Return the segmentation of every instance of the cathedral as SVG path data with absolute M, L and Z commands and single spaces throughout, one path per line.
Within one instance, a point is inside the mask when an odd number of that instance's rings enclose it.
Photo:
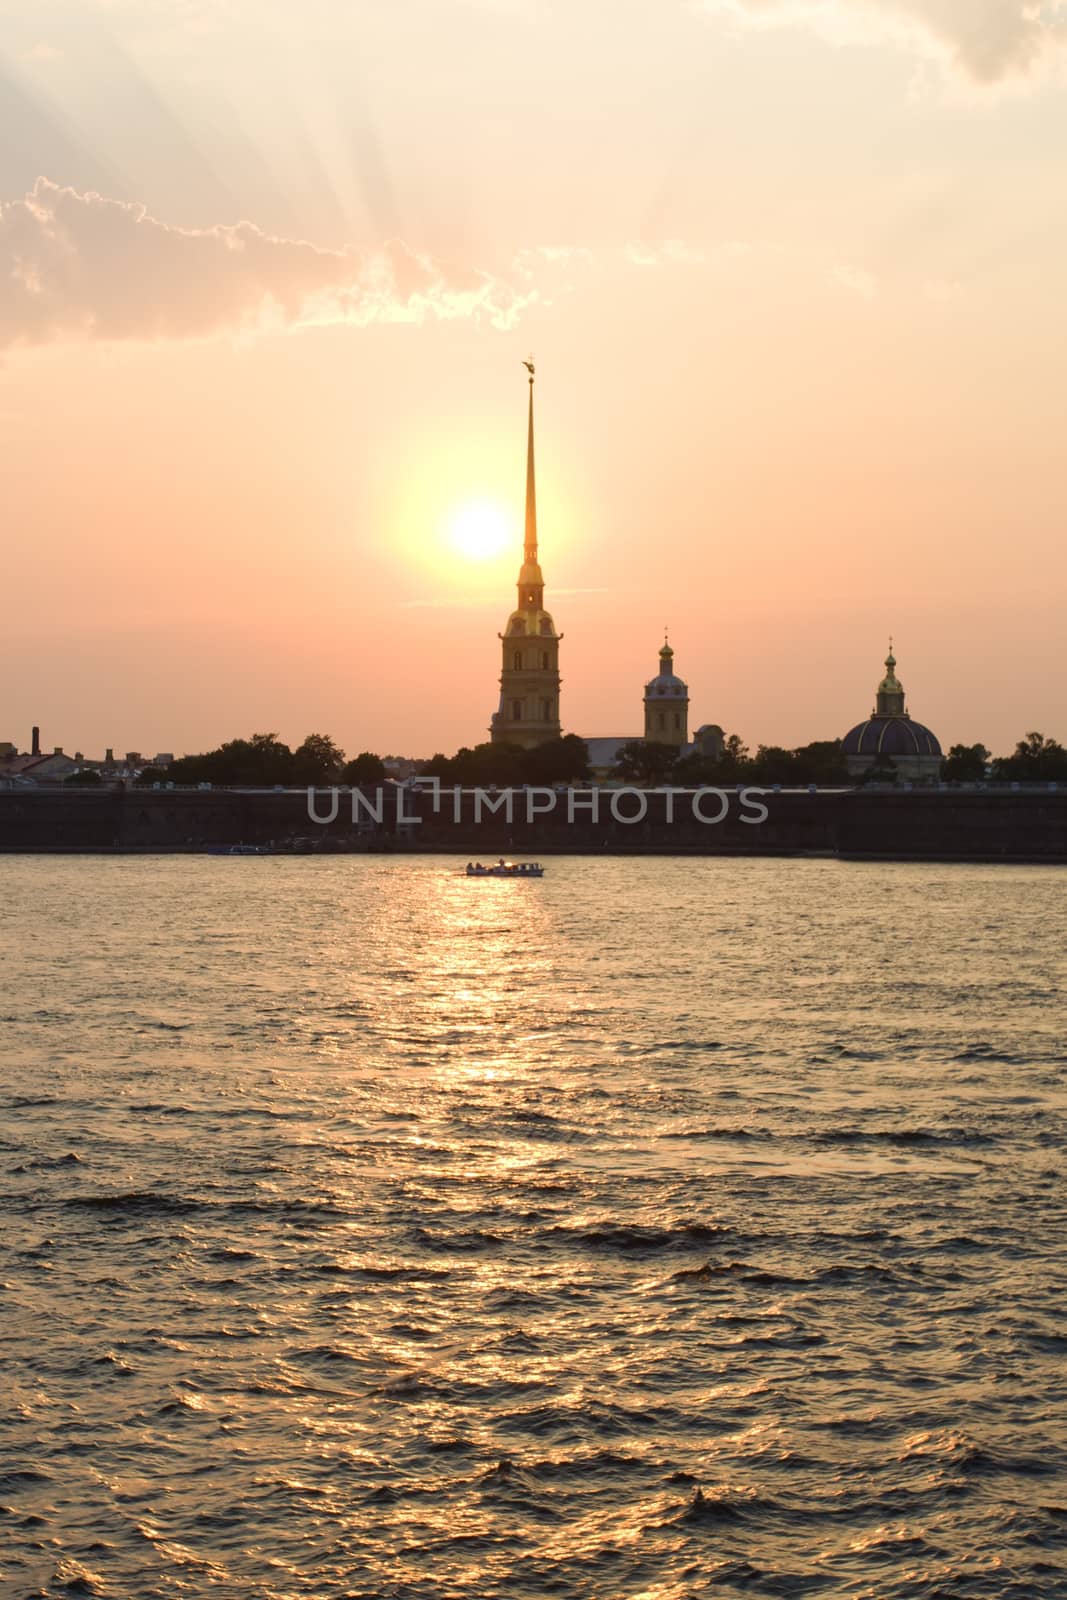
M 502 652 L 499 705 L 491 720 L 491 741 L 530 748 L 560 737 L 559 688 L 559 646 L 562 635 L 558 635 L 551 615 L 544 608 L 544 581 L 538 558 L 534 448 L 533 361 L 525 363 L 529 374 L 529 397 L 524 554 L 517 585 L 517 605 L 500 637 Z
M 490 735 L 492 743 L 507 743 L 529 749 L 561 737 L 559 651 L 561 639 L 550 613 L 544 607 L 544 579 L 539 562 L 535 479 L 533 361 L 528 361 L 529 388 L 524 553 L 517 586 L 517 604 L 499 637 L 502 655 L 498 708 L 491 717 Z M 644 688 L 644 741 L 672 745 L 680 755 L 697 751 L 716 760 L 721 753 L 724 735 L 718 724 L 700 727 L 691 743 L 689 733 L 689 692 L 686 683 L 674 672 L 674 653 L 666 638 L 659 652 L 659 670 Z M 626 738 L 586 739 L 594 772 L 607 772 Z
M 544 579 L 539 562 L 536 499 L 534 433 L 534 363 L 526 361 L 529 385 L 524 552 L 517 585 L 517 603 L 499 637 L 502 656 L 499 703 L 491 719 L 491 742 L 531 749 L 561 737 L 559 651 L 561 640 L 550 613 L 544 607 Z M 891 646 L 871 716 L 845 734 L 841 748 L 851 777 L 886 768 L 915 781 L 937 781 L 941 767 L 941 746 L 931 731 L 908 714 Z M 586 739 L 591 769 L 597 777 L 611 775 L 622 746 L 635 740 L 672 746 L 679 756 L 698 753 L 715 762 L 723 755 L 724 734 L 719 724 L 703 724 L 689 740 L 689 687 L 675 672 L 674 652 L 666 638 L 659 652 L 658 671 L 643 687 L 644 735 Z
M 890 640 L 890 650 L 885 662 L 886 674 L 877 687 L 875 707 L 868 719 L 854 727 L 843 737 L 842 750 L 850 776 L 857 777 L 872 769 L 895 772 L 906 779 L 935 782 L 940 777 L 942 753 L 939 741 L 929 728 L 911 718 L 906 709 L 904 687 L 895 674 L 896 661 Z

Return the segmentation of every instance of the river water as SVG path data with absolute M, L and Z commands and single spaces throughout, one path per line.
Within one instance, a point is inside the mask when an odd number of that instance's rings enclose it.
M 7 858 L 2 863 L 0 1591 L 6 1596 L 222 1597 L 441 1600 L 532 1595 L 597 1600 L 819 1595 L 911 1600 L 1067 1595 L 1063 1151 L 1067 913 L 1062 870 L 796 861 L 553 859 L 543 881 L 466 881 L 455 858 Z

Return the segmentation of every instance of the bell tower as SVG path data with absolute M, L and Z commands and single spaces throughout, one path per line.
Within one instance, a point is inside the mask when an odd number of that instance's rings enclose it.
M 674 673 L 674 653 L 665 634 L 664 642 L 659 652 L 659 673 L 644 686 L 644 741 L 666 744 L 681 748 L 688 743 L 688 726 L 689 694 L 687 684 Z
M 535 371 L 532 359 L 524 363 L 529 375 L 528 429 L 524 550 L 517 586 L 517 606 L 509 618 L 505 632 L 498 635 L 503 647 L 499 707 L 492 717 L 490 732 L 493 743 L 513 743 L 527 749 L 560 737 L 559 696 L 559 646 L 562 636 L 557 634 L 551 615 L 544 608 L 544 578 L 539 564 L 535 480 L 533 391 Z
M 895 674 L 896 660 L 893 653 L 892 639 L 890 639 L 889 653 L 885 661 L 886 675 L 878 686 L 876 694 L 876 707 L 874 716 L 906 716 L 904 688 Z

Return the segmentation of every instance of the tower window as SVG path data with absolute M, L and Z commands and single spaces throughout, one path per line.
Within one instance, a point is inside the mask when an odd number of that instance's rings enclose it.
M 680 714 L 676 712 L 674 715 L 674 727 L 676 730 L 680 730 L 681 722 Z
M 522 666 L 522 653 L 519 651 L 515 651 L 513 657 L 513 666 L 515 670 L 520 670 Z
M 658 715 L 658 726 L 659 730 L 663 730 L 665 727 L 665 714 L 661 711 Z
M 546 699 L 542 701 L 542 719 L 545 723 L 551 720 L 551 702 Z
M 512 701 L 512 717 L 515 722 L 522 720 L 522 702 L 518 698 Z
M 549 654 L 547 651 L 542 653 L 542 670 L 548 670 L 549 666 Z

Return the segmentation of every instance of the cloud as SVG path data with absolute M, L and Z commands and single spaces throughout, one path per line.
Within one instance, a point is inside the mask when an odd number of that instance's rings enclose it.
M 1040 61 L 1067 43 L 1067 0 L 703 0 L 704 10 L 729 13 L 751 24 L 807 24 L 834 38 L 892 37 L 941 54 L 972 80 L 986 85 L 1029 73 Z
M 704 252 L 678 239 L 668 239 L 653 245 L 640 241 L 632 242 L 626 246 L 625 257 L 631 264 L 639 266 L 658 266 L 667 264 L 700 265 L 706 263 L 707 257 Z
M 203 228 L 173 227 L 152 217 L 143 206 L 60 187 L 42 177 L 24 199 L 0 205 L 0 348 L 76 337 L 117 340 L 178 339 L 264 326 L 397 321 L 482 317 L 497 327 L 511 327 L 537 291 L 518 290 L 491 275 L 448 267 L 395 241 L 369 256 L 323 249 L 306 242 L 272 237 L 248 222 Z
M 873 299 L 877 293 L 878 285 L 876 278 L 865 270 L 847 263 L 840 263 L 833 266 L 829 272 L 832 280 L 850 293 L 862 299 L 869 300 Z

